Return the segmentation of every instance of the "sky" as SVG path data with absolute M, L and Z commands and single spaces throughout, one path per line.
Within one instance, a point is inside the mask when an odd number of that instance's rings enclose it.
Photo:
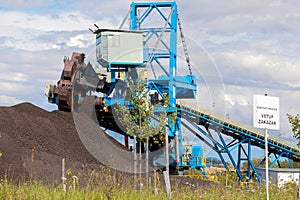
M 280 97 L 280 131 L 272 131 L 276 135 L 293 141 L 291 130 L 286 117 L 286 113 L 295 114 L 300 113 L 300 76 L 299 72 L 300 60 L 300 2 L 296 0 L 282 1 L 267 0 L 263 1 L 258 0 L 246 1 L 230 0 L 226 1 L 196 0 L 185 1 L 177 0 L 178 10 L 191 56 L 191 60 L 198 82 L 198 90 L 197 103 L 208 110 L 222 108 L 220 115 L 226 115 L 245 124 L 252 125 L 253 111 L 253 94 L 265 94 Z M 123 0 L 82 1 L 60 0 L 33 0 L 29 1 L 21 0 L 10 1 L 0 0 L 0 106 L 8 106 L 17 104 L 21 102 L 30 102 L 47 110 L 55 110 L 56 106 L 49 104 L 44 94 L 46 83 L 55 84 L 60 76 L 63 66 L 63 56 L 70 56 L 73 51 L 89 53 L 94 49 L 95 37 L 88 29 L 95 23 L 105 28 L 117 28 L 128 12 L 131 1 Z M 200 61 L 200 54 L 206 58 Z

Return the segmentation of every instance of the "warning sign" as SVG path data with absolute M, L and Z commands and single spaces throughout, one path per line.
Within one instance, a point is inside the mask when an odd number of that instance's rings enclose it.
M 254 122 L 254 127 L 261 128 L 279 130 L 279 98 L 277 97 L 262 95 L 256 95 L 255 93 L 254 98 L 254 118 L 253 116 Z

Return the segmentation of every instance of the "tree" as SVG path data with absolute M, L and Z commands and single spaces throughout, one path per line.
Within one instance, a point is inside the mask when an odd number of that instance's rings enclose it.
M 129 110 L 128 107 L 118 104 L 112 109 L 119 123 L 126 133 L 131 136 L 136 136 L 142 142 L 146 142 L 146 137 L 155 137 L 154 141 L 160 142 L 163 131 L 165 124 L 165 120 L 167 116 L 165 112 L 161 112 L 160 115 L 155 115 L 153 106 L 147 101 L 147 90 L 146 86 L 142 83 L 138 82 L 138 83 L 129 82 L 128 86 L 130 90 L 130 98 L 132 106 Z
M 159 146 L 162 146 L 164 141 L 164 129 L 166 122 L 167 115 L 165 111 L 160 112 L 160 115 L 156 115 L 154 111 L 153 105 L 147 101 L 148 90 L 147 86 L 142 82 L 135 82 L 128 80 L 128 87 L 130 91 L 131 108 L 117 104 L 113 107 L 113 111 L 119 124 L 127 134 L 134 137 L 134 160 L 136 160 L 136 137 L 139 141 L 139 149 L 140 157 L 139 155 L 140 162 L 142 157 L 142 143 L 146 143 L 146 182 L 148 187 L 148 179 L 149 145 L 149 138 L 151 138 L 151 141 Z M 140 177 L 141 175 L 141 161 L 140 163 Z M 136 164 L 134 164 L 135 168 L 136 171 Z
M 300 115 L 298 114 L 294 116 L 289 114 L 287 114 L 288 120 L 291 126 L 293 134 L 293 137 L 297 139 L 298 141 L 298 145 L 300 145 Z

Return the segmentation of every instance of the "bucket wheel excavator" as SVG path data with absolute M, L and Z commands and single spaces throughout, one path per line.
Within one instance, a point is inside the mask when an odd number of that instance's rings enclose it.
M 85 75 L 80 80 L 80 87 L 87 87 L 94 88 L 98 92 L 106 93 L 109 89 L 109 83 L 107 83 L 105 75 L 101 74 L 97 74 L 90 63 L 84 64 L 85 54 L 81 53 L 73 52 L 71 58 L 65 56 L 63 60 L 64 66 L 60 79 L 57 83 L 57 85 L 47 84 L 46 87 L 46 92 L 45 94 L 48 98 L 48 102 L 51 103 L 57 104 L 59 110 L 71 112 L 73 107 L 72 103 L 77 104 L 85 95 L 86 88 L 76 89 L 77 95 L 72 95 L 72 91 L 76 78 L 78 81 L 78 76 Z M 95 106 L 101 107 L 102 103 L 102 99 L 95 96 Z

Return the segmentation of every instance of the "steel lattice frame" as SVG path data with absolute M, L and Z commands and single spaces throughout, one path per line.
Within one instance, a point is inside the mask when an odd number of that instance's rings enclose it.
M 224 120 L 219 119 L 207 114 L 198 111 L 182 105 L 177 105 L 181 108 L 182 117 L 187 120 L 188 124 L 184 122 L 182 124 L 189 130 L 218 154 L 225 168 L 229 170 L 227 163 L 226 163 L 223 155 L 225 154 L 228 156 L 231 163 L 234 167 L 241 182 L 250 182 L 251 178 L 255 177 L 259 183 L 263 182 L 258 174 L 256 169 L 262 166 L 266 159 L 267 158 L 263 158 L 259 165 L 255 167 L 252 161 L 252 147 L 256 146 L 264 149 L 264 138 L 259 134 L 242 127 L 229 123 Z M 277 162 L 280 168 L 279 159 L 283 157 L 287 158 L 289 163 L 290 168 L 292 168 L 291 160 L 299 161 L 298 155 L 300 155 L 299 150 L 296 146 L 292 146 L 275 140 L 268 140 L 268 145 L 270 150 L 268 157 L 272 154 L 275 156 L 275 160 L 268 167 L 272 168 Z M 245 181 L 241 169 L 241 161 L 247 161 L 247 176 Z M 231 142 L 226 143 L 224 137 L 225 135 L 232 138 Z M 234 159 L 233 152 L 237 148 L 237 159 Z M 211 134 L 211 130 L 216 131 L 217 135 L 216 137 Z M 190 127 L 191 124 L 193 128 Z M 244 147 L 247 146 L 247 149 Z
M 157 49 L 156 50 L 156 46 L 152 47 L 153 52 L 149 55 L 150 59 L 147 64 L 152 65 L 152 63 L 156 63 L 162 70 L 168 78 L 168 85 L 164 87 L 164 86 L 156 84 L 155 81 L 149 80 L 148 86 L 150 90 L 156 90 L 163 98 L 165 91 L 168 95 L 169 99 L 169 105 L 167 109 L 166 109 L 169 115 L 168 123 L 169 133 L 169 137 L 173 138 L 177 134 L 180 145 L 182 139 L 180 126 L 181 128 L 181 119 L 178 117 L 175 123 L 171 120 L 170 115 L 177 111 L 176 102 L 176 87 L 175 80 L 177 68 L 177 6 L 176 2 L 133 2 L 131 5 L 130 19 L 131 24 L 130 29 L 133 30 L 138 30 L 142 31 L 146 33 L 146 38 L 143 45 L 147 46 L 147 45 L 151 39 L 156 37 L 157 42 L 158 42 L 165 48 L 163 52 Z M 166 25 L 162 27 L 162 24 L 158 24 L 157 27 L 145 28 L 144 29 L 143 24 L 147 22 L 147 18 L 151 12 L 155 12 L 156 11 Z M 169 41 L 164 41 L 162 37 L 160 37 L 164 34 L 168 34 L 169 37 Z M 163 59 L 168 59 L 168 66 L 163 65 L 161 61 Z M 169 9 L 168 17 L 162 10 L 164 8 Z M 179 155 L 183 154 L 182 153 L 182 148 L 179 144 Z M 157 78 L 155 74 L 153 78 Z M 137 17 L 139 13 L 140 17 Z

